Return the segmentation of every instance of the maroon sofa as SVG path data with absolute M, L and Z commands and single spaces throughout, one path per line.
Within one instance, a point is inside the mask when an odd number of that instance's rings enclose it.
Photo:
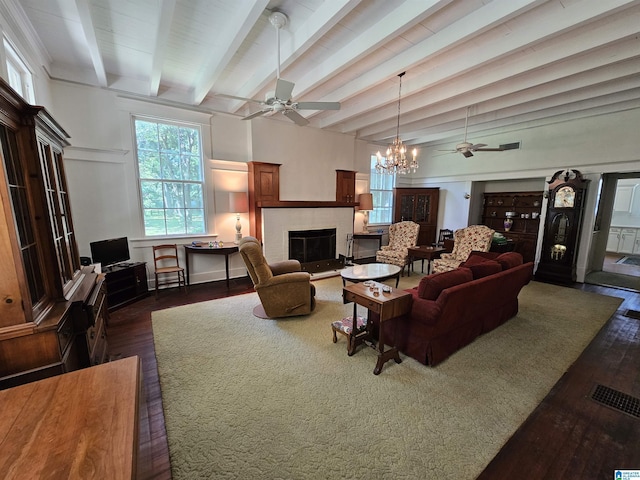
M 426 365 L 434 366 L 473 341 L 476 337 L 497 327 L 516 315 L 518 311 L 518 293 L 533 277 L 533 262 L 523 264 L 522 255 L 514 252 L 500 254 L 471 254 L 466 262 L 455 270 L 429 275 L 423 278 L 418 286 L 407 291 L 411 293 L 413 300 L 410 313 L 392 321 L 384 322 L 385 338 L 395 338 L 395 345 L 400 351 Z M 373 315 L 372 321 L 377 325 L 377 319 Z

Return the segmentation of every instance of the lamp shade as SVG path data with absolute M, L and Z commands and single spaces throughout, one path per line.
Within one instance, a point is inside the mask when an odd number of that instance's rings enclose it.
M 358 196 L 359 210 L 364 211 L 374 210 L 373 209 L 373 198 L 371 193 L 363 193 Z
M 249 212 L 248 197 L 246 192 L 229 192 L 229 199 L 230 211 L 236 213 Z

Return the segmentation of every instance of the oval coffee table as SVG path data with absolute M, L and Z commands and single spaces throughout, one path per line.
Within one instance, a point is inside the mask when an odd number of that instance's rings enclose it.
M 341 275 L 344 287 L 347 280 L 354 283 L 364 282 L 369 280 L 382 281 L 392 278 L 396 278 L 396 289 L 398 286 L 399 280 L 402 269 L 401 267 L 395 265 L 379 263 L 368 263 L 370 264 L 356 265 L 347 268 L 341 271 Z

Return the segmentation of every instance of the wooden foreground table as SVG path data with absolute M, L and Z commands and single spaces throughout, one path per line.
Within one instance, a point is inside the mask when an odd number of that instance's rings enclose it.
M 4 479 L 108 479 L 112 480 L 136 478 L 144 467 L 138 458 L 139 406 L 141 383 L 139 357 L 130 357 L 124 359 L 61 375 L 0 391 L 0 476 Z

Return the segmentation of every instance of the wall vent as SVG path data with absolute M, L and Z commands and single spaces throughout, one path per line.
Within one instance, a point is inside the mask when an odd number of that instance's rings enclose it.
M 498 147 L 503 150 L 509 150 L 516 149 L 520 149 L 520 142 L 515 142 L 513 143 L 502 144 Z
M 640 399 L 602 385 L 598 384 L 594 387 L 590 397 L 595 401 L 603 405 L 614 409 L 636 418 L 640 418 Z

